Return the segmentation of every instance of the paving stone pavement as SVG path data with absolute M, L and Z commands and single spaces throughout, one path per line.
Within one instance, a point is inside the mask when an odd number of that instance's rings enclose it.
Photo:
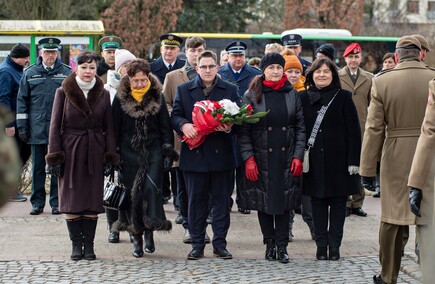
M 0 283 L 372 283 L 371 278 L 381 270 L 378 258 L 379 200 L 368 196 L 365 201 L 364 208 L 370 216 L 364 218 L 353 215 L 346 219 L 344 237 L 341 249 L 342 258 L 338 261 L 316 261 L 315 256 L 315 244 L 309 237 L 309 230 L 302 220 L 300 215 L 296 215 L 294 230 L 294 241 L 289 244 L 288 249 L 291 260 L 289 264 L 282 264 L 275 261 L 269 262 L 263 259 L 264 248 L 256 214 L 244 215 L 233 209 L 228 237 L 228 249 L 235 258 L 231 260 L 221 260 L 213 257 L 211 244 L 206 247 L 205 258 L 198 261 L 189 261 L 185 259 L 191 247 L 182 243 L 183 231 L 182 227 L 173 223 L 173 230 L 169 233 L 155 233 L 156 252 L 152 254 L 145 253 L 144 257 L 136 259 L 131 254 L 132 246 L 126 233 L 121 233 L 121 243 L 110 245 L 107 241 L 107 226 L 104 214 L 100 215 L 95 243 L 96 261 L 69 261 L 71 249 L 65 222 L 62 216 L 49 214 L 50 210 L 47 206 L 43 214 L 36 216 L 29 216 L 30 202 L 10 203 L 0 210 Z M 406 247 L 398 283 L 421 283 L 421 274 L 413 251 L 415 231 L 411 226 L 409 243 Z M 177 215 L 170 202 L 165 208 L 168 219 L 173 221 Z M 207 232 L 212 235 L 210 226 Z

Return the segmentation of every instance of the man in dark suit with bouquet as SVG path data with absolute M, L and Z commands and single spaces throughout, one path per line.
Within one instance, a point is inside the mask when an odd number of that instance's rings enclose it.
M 192 240 L 192 250 L 188 255 L 188 259 L 195 260 L 204 257 L 206 222 L 208 211 L 209 198 L 211 198 L 213 221 L 212 225 L 213 235 L 213 254 L 219 258 L 228 259 L 233 258 L 226 248 L 226 236 L 230 225 L 229 194 L 233 187 L 232 176 L 235 166 L 235 158 L 233 154 L 234 140 L 231 124 L 224 124 L 217 127 L 215 132 L 207 135 L 203 143 L 196 148 L 190 149 L 186 143 L 182 143 L 180 154 L 180 168 L 184 173 L 189 202 L 188 209 L 188 227 Z M 198 132 L 192 122 L 192 111 L 196 102 L 205 100 L 218 101 L 225 99 L 240 103 L 240 99 L 237 93 L 237 87 L 220 79 L 217 75 L 218 68 L 216 53 L 206 50 L 198 55 L 196 69 L 199 77 L 178 86 L 171 117 L 172 126 L 179 135 L 192 139 L 198 137 Z

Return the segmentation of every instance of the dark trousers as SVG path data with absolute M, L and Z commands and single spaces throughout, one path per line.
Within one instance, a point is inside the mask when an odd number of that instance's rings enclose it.
M 242 167 L 237 167 L 235 170 L 235 176 L 236 194 L 236 203 L 238 206 L 239 209 L 241 207 L 238 205 L 241 197 L 240 196 L 241 184 L 243 176 L 243 174 Z M 234 182 L 233 185 L 234 187 Z M 233 191 L 232 189 L 231 192 Z
M 183 217 L 183 221 L 182 225 L 184 229 L 188 229 L 188 196 L 185 184 L 184 176 L 183 171 L 178 168 L 177 166 L 176 171 L 177 184 L 178 198 L 178 203 L 180 215 Z
M 307 224 L 312 224 L 313 222 L 312 212 L 311 197 L 306 195 L 302 195 L 301 198 L 301 213 L 303 221 Z M 290 223 L 293 224 L 294 220 L 295 214 L 294 210 L 291 210 L 290 213 Z
M 213 238 L 212 243 L 214 248 L 218 249 L 225 248 L 227 244 L 226 239 L 227 234 L 230 224 L 230 219 L 229 200 L 228 196 L 233 187 L 232 180 L 232 170 L 227 171 L 201 173 L 197 172 L 184 172 L 184 176 L 188 197 L 188 226 L 189 232 L 192 238 L 192 247 L 196 249 L 203 249 L 205 246 L 204 239 L 207 225 L 206 220 L 209 213 L 209 201 L 211 201 L 213 222 L 212 221 Z
M 163 179 L 162 196 L 165 197 L 170 197 L 171 195 L 171 190 L 172 192 L 174 208 L 178 208 L 178 202 L 177 185 L 177 181 L 176 172 L 175 168 L 171 168 L 169 171 L 165 171 L 163 175 Z
M 31 203 L 33 207 L 44 207 L 46 199 L 45 182 L 46 177 L 45 168 L 45 156 L 47 152 L 48 145 L 31 145 L 32 171 L 32 193 L 30 199 Z M 58 207 L 58 178 L 51 175 L 50 188 L 50 196 L 49 203 L 51 207 Z
M 19 151 L 20 158 L 23 165 L 23 167 L 31 155 L 31 149 L 30 145 L 24 142 L 18 137 L 17 131 L 16 129 L 16 134 L 14 137 L 16 142 L 17 148 Z
M 338 197 L 333 197 L 319 198 L 311 197 L 312 209 L 312 213 L 316 238 L 316 245 L 319 247 L 331 246 L 332 247 L 340 247 L 343 236 L 343 231 L 346 212 L 346 206 L 347 196 L 340 196 Z M 329 230 L 328 227 L 328 221 L 329 223 Z
M 258 212 L 258 218 L 260 226 L 263 236 L 263 240 L 264 244 L 267 239 L 273 239 L 278 247 L 287 247 L 289 240 L 289 223 L 290 215 L 289 211 L 284 211 L 284 215 L 272 215 L 259 211 Z

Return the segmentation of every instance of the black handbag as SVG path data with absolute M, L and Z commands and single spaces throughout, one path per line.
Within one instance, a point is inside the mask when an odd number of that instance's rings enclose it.
M 111 209 L 120 210 L 126 210 L 129 208 L 129 204 L 127 191 L 124 185 L 114 182 L 114 172 L 112 172 L 110 176 L 109 180 L 106 184 L 104 190 L 103 202 L 103 206 Z

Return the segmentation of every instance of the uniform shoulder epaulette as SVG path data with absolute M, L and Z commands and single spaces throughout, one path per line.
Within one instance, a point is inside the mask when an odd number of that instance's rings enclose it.
M 64 63 L 61 63 L 61 65 L 68 68 L 69 69 L 70 69 L 72 68 L 68 65 Z
M 390 68 L 390 69 L 381 70 L 380 72 L 375 75 L 374 76 L 374 77 L 378 77 L 389 72 L 394 71 L 394 68 Z
M 37 64 L 32 64 L 30 65 L 23 69 L 25 70 L 22 71 L 25 71 L 32 67 L 36 65 Z

